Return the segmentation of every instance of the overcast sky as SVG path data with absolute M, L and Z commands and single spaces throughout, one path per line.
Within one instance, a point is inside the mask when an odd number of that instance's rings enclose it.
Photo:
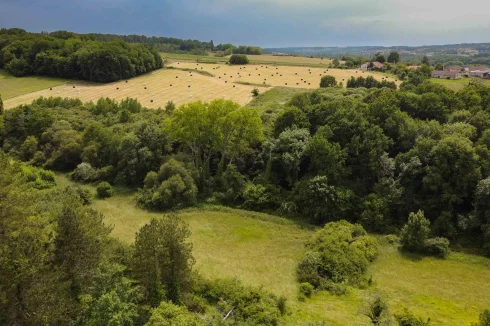
M 17 27 L 36 32 L 41 31 L 67 30 L 83 33 L 91 32 L 123 34 L 142 34 L 152 36 L 166 36 L 196 39 L 208 41 L 212 39 L 216 43 L 228 43 L 254 45 L 265 47 L 375 45 L 418 45 L 479 42 L 490 42 L 490 0 L 341 0 L 128 0 L 0 0 L 0 27 Z

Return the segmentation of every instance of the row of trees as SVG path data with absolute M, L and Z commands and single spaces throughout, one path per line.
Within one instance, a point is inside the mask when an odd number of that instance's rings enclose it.
M 80 38 L 63 38 L 40 34 L 22 33 L 13 33 L 10 29 L 0 35 L 0 68 L 4 68 L 13 75 L 19 77 L 30 75 L 37 75 L 88 80 L 98 82 L 109 82 L 129 78 L 155 70 L 163 67 L 162 59 L 156 50 L 145 44 L 129 44 L 122 41 L 105 42 L 85 40 Z

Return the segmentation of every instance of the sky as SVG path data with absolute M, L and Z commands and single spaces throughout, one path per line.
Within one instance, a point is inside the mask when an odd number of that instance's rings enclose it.
M 32 32 L 66 30 L 81 33 L 107 33 L 173 37 L 206 41 L 212 40 L 216 43 L 232 43 L 238 45 L 256 45 L 264 47 L 325 46 L 372 46 L 421 45 L 490 42 L 490 0 L 329 0 L 125 0 L 0 0 L 0 28 L 18 27 Z

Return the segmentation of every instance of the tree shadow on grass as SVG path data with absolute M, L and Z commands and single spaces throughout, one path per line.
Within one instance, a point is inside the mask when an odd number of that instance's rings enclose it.
M 398 251 L 402 256 L 403 258 L 416 262 L 421 261 L 424 257 L 423 255 L 415 253 L 410 252 L 404 249 L 400 246 L 398 249 Z

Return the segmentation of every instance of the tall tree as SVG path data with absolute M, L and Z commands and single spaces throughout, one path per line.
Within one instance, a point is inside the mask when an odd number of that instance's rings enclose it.
M 155 308 L 163 300 L 170 300 L 175 303 L 180 303 L 181 299 L 181 294 L 187 290 L 189 285 L 192 267 L 194 260 L 192 256 L 192 244 L 187 242 L 190 232 L 187 226 L 175 215 L 168 215 L 158 219 L 153 219 L 147 224 L 140 229 L 136 235 L 134 255 L 134 271 L 136 278 L 143 287 L 145 291 L 145 301 Z

